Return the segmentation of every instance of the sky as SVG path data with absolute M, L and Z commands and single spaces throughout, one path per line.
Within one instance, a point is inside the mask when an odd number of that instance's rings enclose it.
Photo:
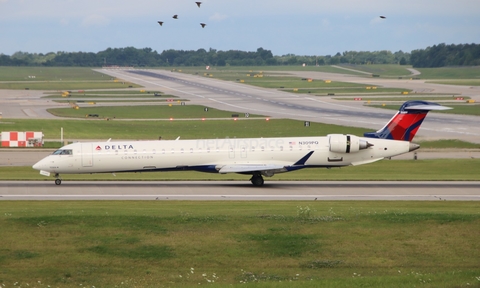
M 11 55 L 18 51 L 31 53 L 68 52 L 97 52 L 112 48 L 150 48 L 160 53 L 165 50 L 194 50 L 203 49 L 255 51 L 261 47 L 279 56 L 288 54 L 318 56 L 333 55 L 347 51 L 379 51 L 384 50 L 409 52 L 442 43 L 449 44 L 480 43 L 480 0 L 368 0 L 364 1 L 350 0 L 116 0 L 0 0 L 0 54 Z M 197 7 L 195 1 L 202 1 L 201 8 Z M 203 29 L 199 23 L 207 23 Z M 179 19 L 171 18 L 176 13 Z M 157 21 L 163 21 L 163 27 Z

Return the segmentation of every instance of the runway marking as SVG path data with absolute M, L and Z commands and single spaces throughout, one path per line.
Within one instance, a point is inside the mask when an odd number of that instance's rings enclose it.
M 309 195 L 260 195 L 256 194 L 252 195 L 245 194 L 235 195 L 207 194 L 145 194 L 139 195 L 113 194 L 97 195 L 99 194 L 87 195 L 83 194 L 61 195 L 47 194 L 45 195 L 40 194 L 36 195 L 1 195 L 2 198 L 82 198 L 157 198 L 200 198 L 250 198 L 257 199 L 268 198 L 309 199 L 334 198 L 389 198 L 393 199 L 404 198 L 429 198 L 433 200 L 442 200 L 448 198 L 468 198 L 480 200 L 480 195 L 441 195 L 439 196 L 426 194 L 412 195 L 407 194 L 401 195 L 364 194 L 360 195 L 357 194 L 343 195 L 334 194 L 330 195 L 323 195 L 325 194 L 317 195 L 313 194 Z

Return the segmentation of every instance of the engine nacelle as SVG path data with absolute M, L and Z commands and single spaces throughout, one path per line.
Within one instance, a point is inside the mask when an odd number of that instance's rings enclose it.
M 337 153 L 354 153 L 360 150 L 366 149 L 374 145 L 354 135 L 345 134 L 329 134 L 329 151 Z

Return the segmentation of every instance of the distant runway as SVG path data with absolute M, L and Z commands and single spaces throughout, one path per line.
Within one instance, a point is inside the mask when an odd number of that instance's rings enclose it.
M 461 182 L 449 181 L 403 181 L 399 182 L 369 181 L 266 181 L 264 187 L 254 187 L 249 182 L 241 181 L 97 181 L 65 181 L 57 187 L 52 181 L 0 181 L 0 200 L 149 200 L 153 201 L 184 200 L 222 201 L 227 200 L 248 200 L 252 201 L 271 200 L 294 200 L 309 201 L 342 200 L 381 200 L 385 201 L 398 200 L 445 201 L 480 201 L 480 181 Z

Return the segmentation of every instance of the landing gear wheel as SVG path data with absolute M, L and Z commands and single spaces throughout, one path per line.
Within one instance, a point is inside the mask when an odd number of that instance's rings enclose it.
M 60 180 L 62 179 L 56 179 L 55 182 L 56 185 L 60 185 L 62 181 Z
M 257 187 L 259 187 L 263 186 L 264 182 L 264 180 L 262 176 L 258 175 L 255 175 L 250 179 L 252 184 Z

